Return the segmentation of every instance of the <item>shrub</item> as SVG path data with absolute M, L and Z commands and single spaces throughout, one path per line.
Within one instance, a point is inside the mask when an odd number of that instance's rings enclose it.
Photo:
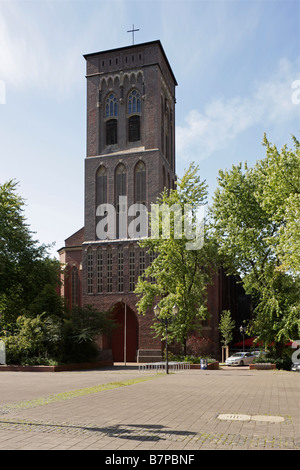
M 196 357 L 204 357 L 209 356 L 209 354 L 211 350 L 212 342 L 211 340 L 207 338 L 201 337 L 194 335 L 192 335 L 188 337 L 187 344 L 187 354 Z
M 38 358 L 48 358 L 55 355 L 59 348 L 59 344 L 61 340 L 59 326 L 49 318 L 44 319 L 42 314 L 34 318 L 29 318 L 24 315 L 18 317 L 16 321 L 16 329 L 15 334 L 3 338 L 5 342 L 7 363 L 16 364 L 26 363 L 34 357 Z

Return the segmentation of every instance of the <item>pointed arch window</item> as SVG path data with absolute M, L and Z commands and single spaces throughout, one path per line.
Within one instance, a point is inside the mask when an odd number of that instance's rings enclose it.
M 117 117 L 118 115 L 118 100 L 117 96 L 113 93 L 110 93 L 106 99 L 105 106 L 105 116 L 106 118 L 113 117 Z
M 96 201 L 97 207 L 102 204 L 108 203 L 107 202 L 107 172 L 106 168 L 102 165 L 101 165 L 97 172 L 96 179 Z
M 100 223 L 106 216 L 106 210 L 107 210 L 106 206 L 108 198 L 107 193 L 107 171 L 105 167 L 101 165 L 96 174 L 96 214 L 101 212 L 102 216 L 96 215 L 96 237 L 99 238 L 97 232 L 98 223 Z M 108 227 L 104 230 L 108 232 Z M 100 212 L 97 212 L 99 208 Z
M 114 93 L 110 93 L 106 99 L 105 104 L 106 131 L 106 145 L 112 145 L 117 144 L 118 138 L 117 126 L 118 122 L 117 120 L 118 114 L 118 98 Z
M 141 113 L 141 96 L 138 90 L 134 90 L 129 94 L 128 99 L 128 115 L 139 113 Z
M 121 163 L 117 166 L 116 171 L 116 194 L 117 204 L 118 202 L 118 197 L 121 196 L 126 196 L 126 170 L 125 165 Z
M 145 165 L 143 161 L 139 161 L 136 166 L 135 169 L 135 203 L 146 204 L 146 169 Z
M 126 202 L 122 202 L 122 197 L 125 197 L 127 194 L 127 173 L 124 164 L 120 163 L 116 168 L 115 177 L 115 193 L 116 203 L 115 205 L 117 209 L 116 218 L 116 238 L 126 238 L 127 232 L 126 219 L 127 207 L 125 207 Z

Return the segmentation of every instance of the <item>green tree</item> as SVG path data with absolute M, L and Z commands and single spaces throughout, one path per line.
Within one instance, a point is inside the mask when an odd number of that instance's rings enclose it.
M 300 214 L 300 145 L 297 139 L 293 135 L 294 149 L 290 149 L 285 145 L 280 151 L 268 141 L 265 134 L 263 143 L 266 148 L 266 158 L 257 165 L 257 169 L 264 183 L 261 192 L 257 194 L 257 198 L 261 206 L 266 212 L 278 224 L 278 236 L 273 237 L 269 240 L 274 249 L 279 262 L 278 263 L 277 269 L 284 272 L 288 272 L 296 276 L 300 276 L 300 232 L 299 228 Z
M 112 322 L 107 312 L 99 312 L 92 308 L 77 309 L 70 315 L 67 311 L 57 289 L 60 283 L 60 265 L 58 261 L 50 258 L 47 253 L 48 247 L 44 245 L 40 246 L 33 238 L 25 219 L 23 211 L 25 203 L 21 197 L 17 195 L 17 183 L 11 181 L 0 186 L 0 335 L 5 340 L 8 360 L 15 363 L 46 363 L 49 359 L 59 362 L 87 361 L 95 358 L 96 352 L 95 346 L 92 341 L 97 334 L 110 331 L 112 327 Z
M 139 313 L 145 314 L 148 309 L 153 310 L 155 303 L 159 303 L 161 319 L 170 316 L 173 305 L 177 304 L 179 311 L 177 318 L 169 327 L 169 338 L 181 343 L 186 354 L 186 342 L 190 331 L 200 329 L 202 320 L 207 316 L 206 302 L 207 298 L 207 285 L 211 280 L 212 268 L 215 251 L 213 246 L 204 234 L 204 245 L 195 249 L 187 249 L 191 241 L 190 236 L 184 229 L 187 215 L 186 208 L 191 208 L 189 215 L 189 228 L 195 234 L 199 227 L 197 217 L 197 209 L 206 203 L 207 191 L 207 184 L 201 181 L 197 173 L 199 168 L 191 164 L 181 180 L 177 181 L 177 189 L 165 190 L 157 202 L 160 209 L 176 207 L 180 209 L 180 217 L 171 213 L 170 220 L 165 213 L 159 219 L 159 230 L 156 234 L 156 238 L 152 237 L 140 242 L 140 246 L 146 249 L 155 256 L 153 261 L 145 271 L 144 275 L 139 277 L 135 292 L 139 298 L 137 305 Z M 153 326 L 158 337 L 160 335 L 164 338 L 165 330 L 162 322 L 156 321 Z M 150 224 L 153 235 L 154 222 L 158 220 L 152 210 Z M 181 237 L 177 236 L 180 231 Z
M 54 314 L 61 315 L 63 311 L 63 306 L 56 291 L 59 284 L 60 265 L 58 261 L 50 258 L 47 252 L 49 246 L 41 245 L 33 239 L 24 215 L 25 202 L 17 193 L 17 183 L 12 180 L 0 186 L 0 303 L 1 325 L 4 330 L 13 331 L 15 327 L 17 318 L 21 315 L 37 315 L 46 311 L 49 315 Z
M 224 310 L 221 315 L 221 317 L 219 325 L 219 332 L 220 330 L 222 336 L 222 340 L 221 341 L 224 346 L 228 346 L 228 344 L 232 341 L 233 337 L 233 330 L 235 327 L 235 321 L 231 318 L 231 314 L 230 310 Z
M 290 239 L 285 251 L 286 239 L 291 228 L 290 215 L 292 210 L 298 213 L 297 203 L 299 196 L 300 174 L 299 143 L 294 138 L 295 150 L 287 150 L 286 146 L 280 152 L 265 139 L 264 144 L 267 150 L 265 158 L 257 162 L 253 168 L 241 164 L 232 166 L 231 170 L 220 170 L 218 187 L 214 195 L 212 210 L 212 226 L 221 257 L 229 273 L 241 275 L 246 292 L 252 295 L 255 313 L 251 328 L 252 333 L 258 335 L 263 342 L 276 341 L 278 348 L 278 355 L 281 346 L 287 339 L 300 336 L 299 313 L 299 277 L 297 273 L 297 248 L 299 241 L 299 230 L 294 239 Z M 287 265 L 288 259 L 292 264 Z

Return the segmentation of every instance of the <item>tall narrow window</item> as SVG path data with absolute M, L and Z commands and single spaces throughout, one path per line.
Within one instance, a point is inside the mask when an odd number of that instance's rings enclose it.
M 145 269 L 145 251 L 141 249 L 140 248 L 139 259 L 139 276 L 143 276 Z
M 135 256 L 134 247 L 132 246 L 130 247 L 129 256 L 129 289 L 132 293 L 134 291 L 135 287 Z
M 115 119 L 111 119 L 106 122 L 106 145 L 112 145 L 117 144 L 117 120 Z
M 114 93 L 110 93 L 106 99 L 105 106 L 105 116 L 106 118 L 119 116 L 118 115 L 118 101 L 117 97 Z
M 151 251 L 149 254 L 149 261 L 150 267 L 154 261 L 156 257 L 156 253 Z M 155 282 L 155 278 L 151 276 L 150 277 L 150 282 L 153 283 Z
M 112 292 L 112 251 L 110 247 L 109 247 L 107 251 L 107 292 L 110 293 Z
M 115 180 L 115 192 L 117 213 L 116 222 L 116 238 L 127 238 L 127 222 L 126 217 L 127 209 L 122 201 L 122 196 L 127 196 L 127 192 L 126 183 L 127 185 L 126 176 L 126 168 L 121 162 L 116 169 Z
M 135 202 L 138 203 L 146 205 L 146 169 L 145 164 L 141 161 L 139 161 L 135 168 Z
M 162 98 L 161 101 L 161 148 L 163 155 L 164 153 L 164 122 L 165 118 L 164 113 L 164 103 Z
M 79 287 L 78 270 L 75 266 L 72 270 L 71 275 L 71 307 L 73 308 L 79 305 Z
M 98 248 L 97 255 L 97 291 L 98 293 L 102 293 L 103 291 L 103 254 L 101 248 Z
M 107 173 L 106 168 L 102 165 L 101 165 L 97 172 L 96 181 L 96 199 L 97 207 L 102 204 L 107 203 Z
M 101 165 L 97 172 L 96 177 L 96 212 L 100 208 L 98 213 L 104 215 L 96 215 L 96 235 L 97 239 L 106 237 L 101 235 L 101 237 L 97 232 L 97 227 L 99 222 L 106 217 L 106 213 L 107 193 L 107 172 L 105 166 Z M 102 229 L 108 233 L 108 228 L 107 226 Z
M 117 126 L 118 122 L 116 118 L 117 118 L 118 114 L 118 101 L 117 97 L 114 93 L 110 93 L 106 99 L 105 104 L 105 108 L 106 130 L 106 145 L 112 145 L 117 144 L 118 139 Z
M 140 130 L 140 126 L 141 104 L 141 96 L 138 90 L 132 90 L 128 97 L 127 107 L 128 121 L 128 142 L 136 142 L 141 139 Z
M 129 139 L 128 137 L 129 142 L 135 142 L 140 140 L 140 116 L 136 115 L 129 117 L 128 126 L 129 124 Z
M 130 94 L 128 98 L 128 115 L 139 113 L 141 113 L 141 98 L 140 94 L 137 90 L 133 90 Z
M 123 273 L 123 248 L 121 247 L 119 247 L 118 252 L 118 292 L 123 292 L 124 288 Z
M 170 163 L 170 153 L 169 136 L 169 125 L 170 121 L 169 116 L 169 110 L 167 106 L 166 113 L 166 121 L 165 138 L 165 154 L 166 158 Z
M 93 291 L 93 259 L 92 248 L 88 248 L 87 253 L 87 293 L 92 293 Z

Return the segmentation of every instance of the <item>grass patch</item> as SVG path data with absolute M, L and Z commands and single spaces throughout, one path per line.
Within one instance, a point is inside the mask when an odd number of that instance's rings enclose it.
M 61 401 L 75 398 L 89 395 L 101 392 L 131 385 L 151 380 L 156 378 L 160 376 L 160 375 L 153 376 L 123 381 L 108 383 L 91 387 L 83 388 L 75 390 L 59 393 L 45 397 L 24 401 L 16 403 L 8 404 L 1 407 L 0 412 L 7 413 L 7 412 L 19 409 L 25 409 L 37 407 L 42 406 Z

